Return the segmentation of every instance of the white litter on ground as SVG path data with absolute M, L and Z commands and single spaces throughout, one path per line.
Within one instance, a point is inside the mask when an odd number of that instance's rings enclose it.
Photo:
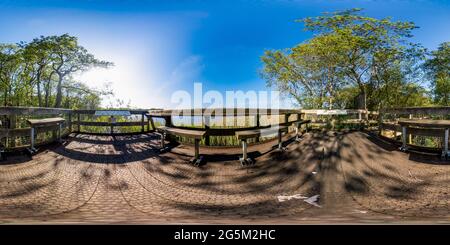
M 316 195 L 309 197 L 304 196 L 300 194 L 296 194 L 294 195 L 287 196 L 283 195 L 280 195 L 277 197 L 279 202 L 283 202 L 288 201 L 294 199 L 300 199 L 307 203 L 320 208 L 322 207 L 317 203 L 319 201 L 320 195 Z
M 317 207 L 321 208 L 322 207 L 318 204 L 317 203 L 318 199 L 319 200 L 320 195 L 316 195 L 312 196 L 304 200 L 306 202 L 309 204 L 310 204 Z
M 301 194 L 294 194 L 296 195 L 286 196 L 281 195 L 277 197 L 279 202 L 282 202 L 287 201 L 293 199 L 304 199 L 309 198 L 301 195 Z
M 355 212 L 365 214 L 367 213 L 367 211 L 359 210 L 355 210 Z
M 315 171 L 313 171 L 312 174 L 315 175 L 318 173 Z

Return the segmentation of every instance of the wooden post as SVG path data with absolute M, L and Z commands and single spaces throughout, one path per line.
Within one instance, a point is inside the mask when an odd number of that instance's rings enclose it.
M 260 126 L 259 113 L 257 113 L 257 115 L 255 117 L 256 123 L 256 127 L 259 128 Z M 260 141 L 259 137 L 256 137 L 255 141 L 258 142 Z
M 378 133 L 381 137 L 382 133 L 382 128 L 381 124 L 383 123 L 383 114 L 381 108 L 379 109 L 378 118 Z M 395 132 L 394 133 L 395 135 Z
M 77 113 L 77 132 L 80 133 L 81 132 L 80 127 L 80 113 Z
M 171 116 L 164 116 L 165 122 L 166 122 L 165 126 L 169 127 L 173 127 L 172 120 L 171 121 Z
M 141 132 L 143 133 L 144 132 L 145 124 L 144 117 L 144 113 L 142 113 L 141 116 Z
M 408 136 L 408 143 L 411 144 L 412 142 L 412 136 L 410 133 Z M 411 114 L 409 114 L 409 119 L 413 119 L 413 115 Z
M 72 113 L 69 113 L 68 116 L 68 122 L 67 127 L 68 125 L 69 135 L 72 131 Z
M 109 125 L 111 125 L 110 128 L 110 133 L 111 135 L 114 134 L 113 124 L 114 122 L 113 118 L 115 117 L 111 116 L 110 119 L 111 124 Z
M 402 127 L 402 146 L 401 150 L 404 151 L 406 151 L 407 147 L 407 128 L 404 124 Z
M 174 126 L 173 125 L 171 118 L 171 116 L 164 116 L 165 122 L 165 126 L 170 127 Z M 168 140 L 172 142 L 173 141 L 173 137 L 167 136 L 167 134 L 165 134 L 164 137 L 165 139 L 168 138 Z
M 210 116 L 204 116 L 204 121 L 206 133 L 205 138 L 205 145 L 209 146 L 210 144 L 210 137 L 208 133 L 208 132 L 210 128 Z
M 9 128 L 11 129 L 15 129 L 16 127 L 17 119 L 16 115 L 10 115 L 9 120 Z M 13 135 L 11 138 L 10 136 L 9 142 L 10 140 L 9 144 L 10 142 L 10 147 L 15 147 L 15 142 L 16 144 L 15 139 L 16 139 Z M 7 144 L 6 147 L 8 147 Z
M 444 145 L 443 150 L 442 157 L 444 157 L 448 156 L 449 153 L 448 150 L 449 132 L 449 129 L 447 128 L 445 129 L 444 140 Z
M 35 130 L 33 126 L 31 126 L 30 133 L 30 145 L 31 145 L 30 147 L 31 151 L 34 151 L 35 147 L 34 149 L 35 141 Z
M 155 127 L 153 119 L 153 117 L 149 117 L 149 121 L 151 125 L 153 131 L 156 130 Z

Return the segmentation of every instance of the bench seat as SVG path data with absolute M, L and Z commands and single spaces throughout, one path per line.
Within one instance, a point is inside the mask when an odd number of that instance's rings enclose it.
M 246 130 L 242 131 L 238 131 L 235 133 L 236 137 L 240 140 L 245 139 L 254 138 L 266 135 L 274 134 L 280 132 L 287 132 L 288 128 L 287 126 L 276 126 L 278 127 L 273 127 L 262 129 Z
M 282 144 L 282 133 L 288 131 L 288 127 L 286 126 L 276 126 L 274 127 L 260 129 L 248 130 L 236 131 L 235 134 L 238 140 L 241 140 L 242 144 L 242 158 L 240 158 L 240 161 L 242 165 L 252 164 L 253 160 L 247 157 L 247 148 L 248 146 L 247 139 L 252 138 L 268 135 L 277 133 L 278 137 L 278 149 L 282 150 L 283 149 Z
M 165 132 L 170 134 L 175 135 L 197 139 L 201 139 L 205 136 L 206 132 L 207 131 L 197 130 L 193 130 L 174 128 L 163 126 L 159 126 L 161 127 L 157 127 L 157 131 L 161 132 Z
M 199 154 L 199 148 L 200 140 L 205 136 L 206 132 L 207 131 L 201 130 L 194 130 L 175 128 L 165 126 L 161 126 L 156 128 L 156 131 L 160 133 L 161 135 L 161 150 L 165 150 L 165 135 L 168 134 L 184 137 L 193 138 L 194 140 L 194 148 L 195 146 L 194 158 L 190 162 L 196 165 L 200 165 L 202 163 L 203 159 Z
M 46 126 L 57 125 L 58 127 L 58 141 L 61 141 L 61 137 L 62 125 L 65 121 L 65 119 L 60 117 L 56 117 L 54 118 L 34 119 L 28 119 L 27 122 L 31 127 L 30 137 L 31 145 L 30 143 L 29 153 L 32 154 L 36 152 L 38 150 L 34 148 L 35 143 L 35 138 L 36 128 L 44 127 Z
M 36 119 L 28 119 L 27 122 L 33 127 L 52 125 L 56 125 L 65 122 L 65 119 L 63 118 L 58 117 L 54 118 Z

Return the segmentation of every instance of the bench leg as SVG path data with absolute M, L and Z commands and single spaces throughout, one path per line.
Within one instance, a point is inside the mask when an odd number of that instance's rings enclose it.
M 242 158 L 239 159 L 241 163 L 241 165 L 246 165 L 254 163 L 252 162 L 254 161 L 250 158 L 248 158 L 247 149 L 248 151 L 248 144 L 246 139 L 243 139 L 241 140 L 242 144 Z
M 247 142 L 246 140 L 242 140 L 242 145 L 243 157 L 241 158 L 246 159 L 247 159 L 247 146 L 248 148 Z
M 195 165 L 197 166 L 201 165 L 203 161 L 203 157 L 201 155 L 200 157 L 199 151 L 200 143 L 200 139 L 195 139 L 194 142 L 194 157 L 190 162 Z
M 61 136 L 62 128 L 62 124 L 61 122 L 58 126 L 58 141 L 61 142 Z
M 30 132 L 31 132 L 30 138 L 31 142 L 31 149 L 34 149 L 34 128 L 32 127 Z
M 407 130 L 406 126 L 403 126 L 402 129 L 402 147 L 400 147 L 401 152 L 402 151 L 406 151 L 407 149 Z
M 299 135 L 300 132 L 299 127 L 295 127 L 296 135 L 295 141 L 298 142 L 300 142 L 300 133 Z
M 165 133 L 161 133 L 160 135 L 161 139 L 160 138 L 161 149 L 165 149 Z
M 284 151 L 285 150 L 287 149 L 284 147 L 283 148 L 282 136 L 282 132 L 280 131 L 278 131 L 278 150 Z
M 194 142 L 195 148 L 195 152 L 194 156 L 196 160 L 197 159 L 199 158 L 199 144 L 200 140 L 199 139 L 195 139 L 195 144 Z
M 34 146 L 35 146 L 35 128 L 33 127 L 31 127 L 30 132 L 30 148 L 28 150 L 30 154 L 31 155 L 37 151 Z

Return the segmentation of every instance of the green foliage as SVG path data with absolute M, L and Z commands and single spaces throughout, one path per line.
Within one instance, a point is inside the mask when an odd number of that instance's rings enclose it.
M 444 42 L 439 46 L 437 50 L 431 53 L 431 58 L 425 63 L 425 67 L 429 76 L 431 80 L 431 84 L 434 97 L 434 102 L 439 105 L 450 106 L 450 42 Z
M 422 105 L 430 103 L 425 90 L 422 86 L 421 64 L 425 54 L 425 49 L 418 44 L 407 42 L 416 26 L 411 22 L 393 21 L 389 18 L 377 19 L 360 15 L 360 9 L 351 9 L 345 11 L 326 13 L 322 16 L 298 20 L 305 24 L 305 29 L 316 33 L 313 38 L 290 49 L 267 51 L 261 58 L 264 65 L 261 74 L 269 86 L 274 86 L 292 97 L 304 108 L 359 108 L 373 110 L 377 110 L 383 107 L 411 105 Z
M 76 73 L 82 72 L 94 67 L 108 67 L 112 65 L 110 62 L 98 60 L 83 47 L 79 45 L 76 37 L 65 34 L 60 36 L 52 36 L 35 38 L 30 43 L 22 42 L 15 44 L 0 44 L 0 95 L 1 103 L 5 106 L 28 106 L 51 107 L 59 107 L 79 109 L 94 109 L 100 106 L 101 96 L 111 94 L 111 91 L 107 88 L 100 90 L 95 90 L 80 82 L 73 81 L 72 76 Z

